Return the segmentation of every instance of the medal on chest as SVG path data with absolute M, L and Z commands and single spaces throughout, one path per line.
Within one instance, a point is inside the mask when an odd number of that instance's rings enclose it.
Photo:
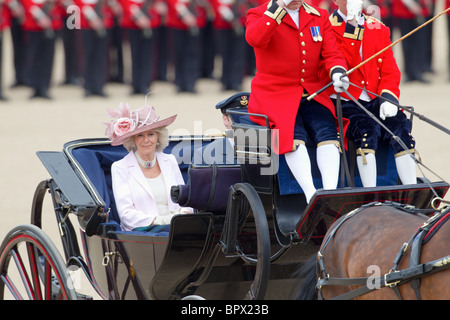
M 319 26 L 312 26 L 314 27 L 310 27 L 311 34 L 314 41 L 315 42 L 322 41 L 322 38 L 320 28 Z

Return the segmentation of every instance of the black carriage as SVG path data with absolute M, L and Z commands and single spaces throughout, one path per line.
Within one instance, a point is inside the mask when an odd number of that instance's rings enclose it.
M 191 160 L 195 150 L 211 142 L 211 137 L 195 136 L 171 137 L 169 146 L 163 151 L 177 156 L 186 185 L 172 187 L 172 199 L 181 205 L 192 206 L 196 213 L 175 216 L 170 225 L 157 232 L 122 231 L 111 188 L 110 166 L 113 162 L 122 158 L 128 152 L 122 147 L 113 147 L 107 139 L 84 139 L 67 143 L 61 152 L 38 152 L 39 157 L 51 176 L 37 186 L 32 205 L 31 224 L 16 227 L 7 234 L 1 247 L 0 268 L 0 298 L 5 298 L 7 293 L 18 299 L 80 299 L 86 297 L 77 293 L 66 271 L 70 268 L 82 269 L 95 289 L 103 299 L 170 299 L 197 298 L 212 299 L 288 299 L 297 280 L 292 278 L 293 272 L 312 254 L 317 251 L 328 228 L 338 217 L 366 203 L 391 201 L 410 204 L 419 208 L 429 208 L 436 196 L 443 197 L 450 186 L 444 182 L 431 182 L 423 178 L 415 185 L 399 185 L 388 145 L 378 158 L 380 162 L 380 188 L 358 188 L 358 174 L 352 175 L 352 187 L 343 175 L 341 188 L 331 191 L 319 190 L 307 206 L 301 190 L 291 175 L 283 159 L 271 152 L 269 127 L 259 126 L 239 119 L 248 117 L 246 110 L 233 110 L 235 149 L 239 164 L 213 165 L 192 165 Z M 49 192 L 56 217 L 64 253 L 62 257 L 49 237 L 42 230 L 44 197 Z M 79 226 L 74 226 L 68 216 L 75 215 Z M 318 170 L 313 164 L 313 174 L 318 178 Z M 350 165 L 350 171 L 355 172 L 354 166 Z M 314 152 L 310 153 L 314 164 Z

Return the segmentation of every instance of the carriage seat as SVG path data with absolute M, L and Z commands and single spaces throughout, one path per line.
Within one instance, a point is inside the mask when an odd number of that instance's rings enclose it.
M 94 187 L 99 196 L 103 200 L 105 212 L 109 210 L 109 219 L 111 231 L 115 228 L 115 222 L 119 228 L 115 230 L 120 230 L 120 220 L 115 203 L 114 196 L 112 189 L 111 168 L 112 163 L 121 159 L 127 155 L 128 151 L 122 146 L 111 146 L 106 138 L 103 143 L 88 143 L 84 140 L 71 142 L 66 145 L 65 150 L 70 153 L 70 156 L 74 158 Z M 189 181 L 188 173 L 190 166 L 190 160 L 196 148 L 210 142 L 209 139 L 200 139 L 194 136 L 188 137 L 183 136 L 179 137 L 171 137 L 169 144 L 164 150 L 164 152 L 173 154 L 177 159 L 185 184 Z
M 112 187 L 111 168 L 112 163 L 123 158 L 129 152 L 122 146 L 112 146 L 108 143 L 103 145 L 85 146 L 78 148 L 72 150 L 72 154 L 87 176 L 95 188 L 99 195 L 103 200 L 105 204 L 105 210 L 109 210 L 109 221 L 117 223 L 120 227 L 120 220 L 115 203 Z M 185 181 L 186 180 L 189 164 L 182 163 L 179 166 Z M 169 146 L 163 151 L 169 154 L 176 143 L 169 143 Z
M 113 147 L 112 145 L 104 145 L 80 147 L 72 150 L 72 155 L 77 161 L 95 188 L 99 195 L 103 200 L 105 204 L 105 210 L 109 210 L 109 220 L 114 221 L 120 225 L 120 219 L 118 215 L 112 190 L 111 169 L 112 163 L 121 159 L 129 152 L 122 146 Z
M 199 212 L 225 213 L 227 208 L 229 189 L 233 184 L 241 182 L 241 170 L 239 165 L 212 165 L 196 166 L 192 165 L 188 171 L 188 184 L 183 185 L 173 186 L 171 190 L 171 196 L 173 201 L 181 206 L 190 207 Z

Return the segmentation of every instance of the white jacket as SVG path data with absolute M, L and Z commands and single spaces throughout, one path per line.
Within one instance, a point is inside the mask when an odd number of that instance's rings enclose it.
M 131 152 L 122 159 L 112 164 L 111 170 L 113 191 L 122 229 L 128 231 L 138 227 L 150 226 L 158 215 L 159 215 L 157 205 L 151 190 L 133 152 Z M 173 185 L 180 185 L 185 184 L 175 157 L 173 155 L 157 152 L 156 156 L 166 187 L 166 191 L 168 199 L 168 208 L 170 213 L 179 212 L 181 208 L 178 204 L 172 202 L 170 195 L 170 190 Z M 192 212 L 192 208 L 187 208 L 183 211 Z

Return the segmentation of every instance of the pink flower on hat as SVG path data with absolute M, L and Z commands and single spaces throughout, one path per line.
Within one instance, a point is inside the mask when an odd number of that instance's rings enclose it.
M 130 118 L 126 118 L 122 117 L 115 121 L 114 126 L 114 133 L 118 136 L 122 136 L 127 133 L 135 129 L 136 125 L 135 121 Z
M 136 124 L 133 124 L 134 121 L 131 118 L 130 105 L 121 103 L 120 104 L 118 109 L 107 109 L 107 112 L 111 118 L 116 118 L 116 120 L 113 120 L 109 123 L 105 123 L 107 127 L 106 130 L 106 136 L 112 140 L 116 138 L 125 134 L 136 127 Z
M 105 134 L 111 140 L 111 144 L 114 146 L 122 144 L 126 139 L 132 136 L 145 131 L 167 126 L 171 124 L 175 119 L 176 115 L 170 117 L 159 121 L 159 117 L 153 107 L 146 105 L 136 110 L 132 111 L 130 109 L 130 105 L 121 103 L 120 104 L 118 109 L 107 109 L 107 113 L 112 119 L 109 123 L 105 123 L 106 127 Z

